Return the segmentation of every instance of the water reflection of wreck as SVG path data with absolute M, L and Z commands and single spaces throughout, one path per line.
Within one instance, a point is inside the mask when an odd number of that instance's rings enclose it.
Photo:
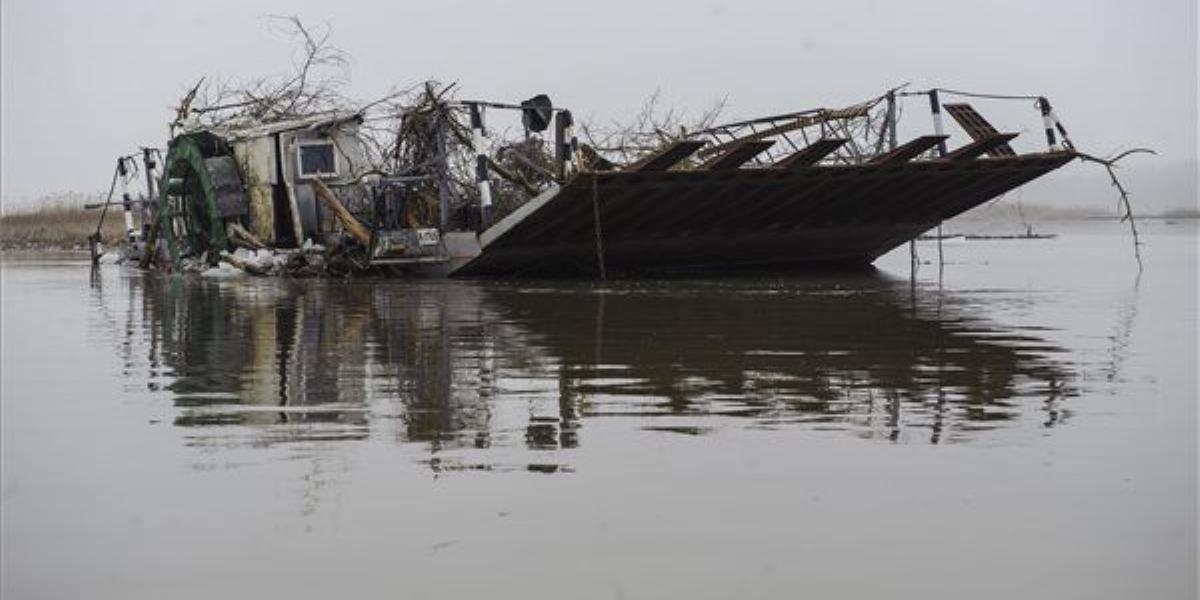
M 429 443 L 434 451 L 500 446 L 539 450 L 575 447 L 583 420 L 613 416 L 637 419 L 634 427 L 690 433 L 703 432 L 720 419 L 743 418 L 759 426 L 835 428 L 866 437 L 937 442 L 969 439 L 983 429 L 1051 427 L 1061 420 L 1060 399 L 1071 394 L 1072 371 L 1054 359 L 1057 348 L 1033 336 L 960 316 L 949 299 L 876 278 L 770 285 L 759 282 L 686 283 L 598 288 L 583 286 L 524 287 L 459 283 L 204 281 L 149 276 L 139 279 L 152 354 L 166 364 L 166 385 L 179 409 L 175 424 L 195 429 L 194 439 L 250 436 L 254 443 L 378 437 Z
M 561 387 L 586 400 L 580 410 L 585 416 L 615 415 L 653 417 L 718 415 L 753 418 L 763 424 L 814 423 L 837 425 L 865 436 L 898 439 L 905 430 L 926 430 L 931 443 L 1020 420 L 1035 410 L 1046 409 L 1041 424 L 1049 427 L 1062 420 L 1057 401 L 1073 392 L 1068 384 L 1071 371 L 1051 358 L 1060 350 L 1036 337 L 958 315 L 934 291 L 910 295 L 909 289 L 873 276 L 790 289 L 699 284 L 686 288 L 643 289 L 631 292 L 563 294 L 559 289 L 490 292 L 489 300 L 504 306 L 512 322 L 525 326 L 536 344 L 547 349 L 558 361 Z M 687 433 L 704 428 L 653 426 Z

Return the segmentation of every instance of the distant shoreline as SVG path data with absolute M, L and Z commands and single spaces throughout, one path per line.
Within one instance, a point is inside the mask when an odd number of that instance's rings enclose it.
M 87 256 L 87 240 L 95 231 L 100 215 L 99 211 L 75 207 L 58 205 L 36 209 L 19 211 L 0 216 L 0 250 L 9 253 L 30 253 L 77 252 Z M 981 207 L 947 223 L 1011 225 L 1017 233 L 1026 226 L 1015 218 L 1022 213 L 1013 205 Z M 1079 221 L 1120 221 L 1120 216 L 1028 207 L 1023 210 L 1023 219 L 1030 224 Z M 119 210 L 110 210 L 101 231 L 102 243 L 111 248 L 120 244 L 124 236 L 122 217 Z M 1138 220 L 1171 221 L 1200 220 L 1200 211 L 1179 210 L 1155 214 L 1135 215 Z

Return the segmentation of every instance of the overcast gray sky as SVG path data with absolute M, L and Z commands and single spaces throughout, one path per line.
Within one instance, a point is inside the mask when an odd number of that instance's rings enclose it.
M 668 104 L 700 110 L 726 95 L 728 118 L 853 102 L 895 84 L 1048 95 L 1080 147 L 1102 155 L 1122 146 L 1151 146 L 1161 153 L 1151 164 L 1140 158 L 1125 169 L 1147 187 L 1175 190 L 1153 194 L 1194 203 L 1197 144 L 1197 16 L 1195 0 L 1122 1 L 1008 0 L 1001 2 L 950 0 L 808 2 L 787 0 L 666 2 L 651 0 L 494 2 L 434 1 L 407 2 L 206 0 L 202 2 L 6 0 L 2 2 L 2 193 L 9 208 L 48 193 L 105 189 L 116 156 L 142 145 L 164 145 L 171 108 L 198 77 L 247 78 L 287 71 L 295 43 L 266 26 L 264 14 L 295 14 L 311 24 L 331 22 L 334 42 L 353 57 L 351 92 L 365 99 L 426 78 L 460 82 L 464 96 L 519 100 L 543 91 L 584 118 L 606 119 L 631 114 L 656 87 Z M 994 118 L 1001 129 L 1021 131 L 1028 150 L 1040 140 L 1033 107 L 1022 106 Z M 913 109 L 906 117 L 913 126 L 927 127 L 928 116 Z

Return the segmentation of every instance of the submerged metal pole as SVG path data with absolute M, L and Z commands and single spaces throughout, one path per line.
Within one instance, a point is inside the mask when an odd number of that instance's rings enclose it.
M 605 259 L 598 194 L 597 173 L 591 173 L 591 188 L 593 209 L 596 259 L 598 272 L 600 276 L 600 281 L 607 281 L 607 273 Z
M 942 222 L 939 221 L 937 230 L 938 240 L 938 255 L 939 277 L 939 283 L 941 282 L 944 271 L 944 264 L 943 243 Z
M 910 251 L 910 278 L 915 284 L 915 278 L 918 268 L 919 261 L 915 241 L 916 243 L 916 238 L 912 238 L 909 243 Z

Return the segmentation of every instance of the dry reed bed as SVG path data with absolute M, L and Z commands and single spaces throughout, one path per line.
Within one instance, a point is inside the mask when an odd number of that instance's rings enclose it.
M 0 248 L 69 248 L 86 247 L 88 237 L 95 232 L 100 214 L 100 210 L 87 210 L 80 207 L 69 207 L 55 206 L 13 213 L 0 216 Z M 101 233 L 104 243 L 108 245 L 118 244 L 124 237 L 123 217 L 119 209 L 110 211 L 105 220 Z

